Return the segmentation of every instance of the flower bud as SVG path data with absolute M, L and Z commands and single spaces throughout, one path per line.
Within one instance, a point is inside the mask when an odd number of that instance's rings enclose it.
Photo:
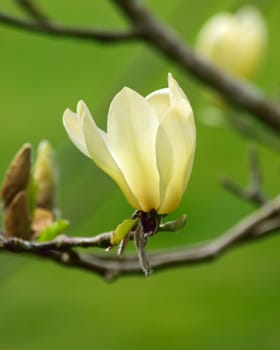
M 16 195 L 18 193 L 23 190 L 27 188 L 29 182 L 31 163 L 31 147 L 29 144 L 25 144 L 18 152 L 10 164 L 4 179 L 2 186 L 2 197 L 4 208 L 8 206 Z
M 33 174 L 34 179 L 38 186 L 37 201 L 37 205 L 35 206 L 53 211 L 55 205 L 56 189 L 56 169 L 54 159 L 54 153 L 50 144 L 46 141 L 42 141 L 38 147 L 37 155 L 34 167 Z
M 234 76 L 245 79 L 250 79 L 256 71 L 263 56 L 267 37 L 267 32 L 265 23 L 261 15 L 257 9 L 253 7 L 244 7 L 235 14 L 226 13 L 221 13 L 214 16 L 209 19 L 202 28 L 198 35 L 196 45 L 197 51 L 214 64 Z
M 32 235 L 31 224 L 31 214 L 29 209 L 28 196 L 28 187 L 30 178 L 31 158 L 31 147 L 29 144 L 25 144 L 18 152 L 8 168 L 2 187 L 3 214 L 3 218 L 5 230 L 5 234 L 9 237 L 19 237 L 25 239 L 30 239 Z

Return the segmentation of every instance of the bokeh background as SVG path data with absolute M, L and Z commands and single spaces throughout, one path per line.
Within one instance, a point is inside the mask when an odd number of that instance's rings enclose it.
M 280 348 L 280 284 L 279 280 L 280 260 L 280 238 L 275 235 L 269 239 L 232 250 L 214 263 L 192 267 L 179 268 L 153 274 L 152 278 L 136 277 L 124 277 L 109 285 L 95 275 L 72 269 L 65 269 L 52 263 L 29 257 L 0 254 L 0 347 L 5 350 L 70 349 L 180 349 L 205 350 L 234 349 L 275 350 Z M 1 177 L 18 147 L 29 141 L 35 148 L 41 139 L 48 139 L 56 149 L 60 170 L 59 205 L 65 217 L 71 219 L 70 235 L 92 235 L 112 229 L 132 212 L 121 193 L 113 182 L 75 149 L 68 139 L 61 123 L 61 117 L 66 106 L 74 109 L 78 100 L 82 98 L 87 102 L 99 125 L 105 128 L 108 107 L 113 95 L 126 85 L 145 95 L 156 89 L 166 86 L 167 72 L 171 71 L 186 92 L 192 104 L 197 121 L 198 133 L 197 153 L 191 181 L 181 205 L 173 216 L 186 212 L 189 217 L 187 228 L 176 234 L 161 234 L 150 240 L 148 250 L 181 246 L 215 237 L 252 210 L 251 206 L 228 194 L 218 183 L 221 175 L 228 175 L 239 183 L 246 185 L 248 173 L 246 154 L 248 141 L 230 128 L 212 128 L 200 122 L 208 103 L 202 86 L 152 49 L 140 43 L 132 43 L 108 45 L 57 38 L 23 32 L 0 25 L 0 99 L 1 103 L 0 170 Z M 176 0 L 172 1 L 146 0 L 146 5 L 174 29 L 192 46 L 199 28 L 209 16 L 219 11 L 233 11 L 250 2 L 238 0 Z M 48 15 L 64 23 L 110 27 L 125 27 L 125 21 L 110 1 L 40 0 L 40 4 Z M 279 59 L 280 2 L 275 0 L 250 1 L 261 10 L 268 26 L 269 40 L 266 56 L 254 81 L 276 101 L 279 96 Z M 268 196 L 274 196 L 279 190 L 279 153 L 261 145 L 260 154 L 264 177 L 264 187 Z M 10 0 L 1 0 L 0 9 L 23 15 Z

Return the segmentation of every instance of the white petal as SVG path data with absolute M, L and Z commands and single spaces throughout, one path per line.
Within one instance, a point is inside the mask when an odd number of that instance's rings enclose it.
M 184 112 L 188 114 L 192 113 L 192 109 L 190 105 L 189 101 L 182 89 L 177 82 L 173 77 L 171 73 L 169 73 L 168 76 L 168 83 L 170 95 L 170 100 L 172 105 L 173 104 L 181 100 L 184 100 L 185 102 L 185 108 L 189 110 Z
M 192 111 L 190 113 L 188 101 L 182 100 L 174 104 L 161 124 L 158 131 L 157 140 L 157 152 L 158 168 L 160 173 L 161 203 L 158 213 L 162 214 L 172 212 L 179 204 L 191 173 L 192 166 L 195 148 L 195 144 L 196 134 Z
M 158 118 L 159 122 L 163 119 L 170 106 L 170 95 L 168 87 L 163 89 L 159 90 L 153 92 L 147 96 L 145 98 L 154 110 Z
M 82 131 L 81 124 L 79 116 L 75 113 L 73 113 L 70 109 L 66 109 L 63 115 L 63 124 L 66 130 L 69 137 L 76 147 L 83 153 L 87 156 L 90 157 L 85 144 L 83 132 Z
M 140 209 L 138 202 L 132 194 L 111 152 L 108 145 L 107 137 L 106 133 L 97 127 L 87 107 L 83 102 L 79 106 L 79 112 L 81 119 L 82 128 L 86 145 L 90 156 L 97 166 L 99 167 L 113 179 L 119 186 L 126 197 L 131 206 L 136 209 Z
M 159 205 L 159 176 L 156 161 L 156 152 L 155 148 L 157 131 L 159 122 L 153 110 L 147 101 L 140 95 L 134 91 L 128 88 L 124 88 L 115 96 L 110 106 L 108 118 L 108 142 L 118 162 L 118 164 L 131 190 L 138 201 L 143 211 L 149 211 L 153 209 L 157 209 Z

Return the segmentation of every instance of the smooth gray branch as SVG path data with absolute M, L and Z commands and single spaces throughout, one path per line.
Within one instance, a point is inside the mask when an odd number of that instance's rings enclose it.
M 80 237 L 72 238 L 65 236 L 53 241 L 44 243 L 30 242 L 15 238 L 8 238 L 1 236 L 0 241 L 0 251 L 8 251 L 16 253 L 25 253 L 43 257 L 54 261 L 65 266 L 77 268 L 95 273 L 107 279 L 113 279 L 121 275 L 130 275 L 142 273 L 142 269 L 139 263 L 138 257 L 132 256 L 118 258 L 109 254 L 86 254 L 73 249 L 77 247 L 105 247 L 109 243 L 112 232 L 108 232 L 91 238 L 84 238 Z M 269 202 L 251 214 L 244 218 L 230 229 L 220 236 L 211 241 L 202 243 L 181 249 L 172 251 L 155 253 L 148 256 L 151 267 L 154 271 L 158 271 L 163 270 L 177 266 L 185 266 L 202 263 L 214 260 L 221 256 L 222 254 L 236 246 L 236 245 L 266 237 L 273 233 L 279 232 L 280 226 L 280 196 Z
M 21 251 L 41 251 L 54 250 L 63 251 L 67 250 L 71 248 L 75 248 L 79 247 L 86 248 L 93 247 L 106 248 L 110 247 L 110 240 L 114 231 L 107 232 L 91 237 L 70 237 L 66 235 L 61 235 L 53 240 L 45 242 L 30 241 L 24 240 L 20 238 L 14 237 L 5 237 L 3 233 L 0 237 L 0 250 L 4 245 L 7 250 L 20 252 Z

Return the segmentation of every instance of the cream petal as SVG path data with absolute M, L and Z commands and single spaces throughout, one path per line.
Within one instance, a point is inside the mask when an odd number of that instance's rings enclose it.
M 190 114 L 188 113 L 192 113 L 192 109 L 188 99 L 185 94 L 184 92 L 177 82 L 173 77 L 171 73 L 168 73 L 168 83 L 170 95 L 170 100 L 172 105 L 173 104 L 181 100 L 184 100 L 185 102 L 185 109 L 186 109 L 185 113 Z
M 84 135 L 85 143 L 91 158 L 95 163 L 99 167 L 113 179 L 118 185 L 121 189 L 131 206 L 137 209 L 141 209 L 136 199 L 131 192 L 112 154 L 108 145 L 107 137 L 106 133 L 97 127 L 87 107 L 84 103 L 80 103 L 79 108 L 79 113 L 81 117 L 82 130 Z
M 147 212 L 153 209 L 157 209 L 159 205 L 159 176 L 157 168 L 155 144 L 156 144 L 156 136 L 159 123 L 157 116 L 147 101 L 135 91 L 128 88 L 124 88 L 115 96 L 110 106 L 108 117 L 108 142 L 118 162 L 118 164 L 131 190 L 138 201 L 143 211 Z
M 153 92 L 147 96 L 145 98 L 151 106 L 155 112 L 158 118 L 159 122 L 163 119 L 170 106 L 170 95 L 169 90 L 168 88 L 164 88 Z
M 169 136 L 166 132 L 164 127 L 165 123 L 163 123 L 163 126 L 161 125 L 158 130 L 156 146 L 157 156 L 157 163 L 158 169 L 160 176 L 160 201 L 161 203 L 158 209 L 159 214 L 166 214 L 170 211 L 159 211 L 166 208 L 162 204 L 166 198 L 166 194 L 167 188 L 173 175 L 174 168 L 173 163 L 174 162 L 173 157 L 173 153 L 172 140 L 170 140 Z
M 195 148 L 195 144 L 196 134 L 192 111 L 190 112 L 188 102 L 182 99 L 174 104 L 159 127 L 157 138 L 157 158 L 159 173 L 160 171 L 161 204 L 157 213 L 164 214 L 174 211 L 178 205 L 185 190 L 191 172 Z
M 83 153 L 87 156 L 90 157 L 85 144 L 84 137 L 81 126 L 81 124 L 79 116 L 75 113 L 73 113 L 70 109 L 66 109 L 63 115 L 63 124 L 69 137 L 76 147 Z

